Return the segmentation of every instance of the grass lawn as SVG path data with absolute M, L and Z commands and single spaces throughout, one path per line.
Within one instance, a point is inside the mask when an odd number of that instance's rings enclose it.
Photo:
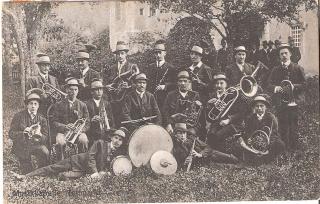
M 59 181 L 54 178 L 45 178 L 39 177 L 29 178 L 24 182 L 13 180 L 10 171 L 18 171 L 17 161 L 10 154 L 10 142 L 7 138 L 11 118 L 21 104 L 16 104 L 20 100 L 12 100 L 14 94 L 4 97 L 4 182 L 5 198 L 14 203 L 45 203 L 62 202 L 76 203 L 133 202 L 184 202 L 254 200 L 287 200 L 318 199 L 320 195 L 319 146 L 319 78 L 313 78 L 308 80 L 306 96 L 306 103 L 301 109 L 302 117 L 299 126 L 300 142 L 302 146 L 302 153 L 295 155 L 291 155 L 286 158 L 279 158 L 273 163 L 257 167 L 240 165 L 233 165 L 210 163 L 200 167 L 196 166 L 189 172 L 179 172 L 171 176 L 157 176 L 146 167 L 135 169 L 129 177 L 120 177 L 106 176 L 99 181 L 84 177 L 75 181 Z

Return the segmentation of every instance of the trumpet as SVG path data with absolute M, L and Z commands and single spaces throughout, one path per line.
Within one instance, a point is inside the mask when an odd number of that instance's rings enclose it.
M 54 100 L 59 101 L 63 98 L 66 98 L 67 96 L 67 94 L 61 91 L 55 87 L 48 83 L 44 83 L 42 87 L 43 90 L 45 94 L 46 94 L 53 98 Z
M 281 87 L 282 89 L 281 94 L 282 102 L 288 105 L 289 106 L 295 106 L 298 104 L 295 101 L 295 99 L 293 93 L 294 87 L 291 81 L 289 80 L 285 80 L 281 81 Z
M 70 130 L 66 133 L 65 137 L 66 141 L 70 143 L 74 144 L 76 140 L 80 134 L 85 125 L 87 118 L 83 118 L 79 119 L 69 127 L 66 127 Z

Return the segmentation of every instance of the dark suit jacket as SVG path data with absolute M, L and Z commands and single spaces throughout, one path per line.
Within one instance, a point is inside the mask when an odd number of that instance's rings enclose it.
M 228 61 L 228 54 L 227 49 L 225 50 L 221 48 L 222 49 L 218 50 L 218 54 L 217 59 L 218 65 L 221 71 L 225 71 Z
M 251 64 L 256 65 L 258 60 L 259 49 L 258 51 L 257 49 L 254 53 L 253 50 L 250 50 L 248 53 L 247 57 L 246 58 L 246 62 L 250 63 Z
M 291 62 L 287 69 L 286 69 L 280 65 L 275 67 L 272 71 L 269 77 L 268 82 L 268 89 L 270 93 L 274 93 L 275 86 L 280 86 L 282 81 L 286 79 L 290 80 L 294 86 L 294 88 L 293 93 L 297 103 L 301 102 L 300 103 L 304 101 L 304 97 L 302 93 L 304 90 L 306 83 L 305 75 L 304 70 L 301 66 L 295 63 Z M 273 98 L 276 105 L 280 105 L 281 94 L 279 93 L 275 93 L 277 94 L 273 94 Z
M 228 80 L 228 85 L 231 86 L 235 86 L 239 84 L 242 77 L 246 75 L 251 75 L 255 69 L 254 66 L 248 63 L 245 63 L 244 65 L 244 69 L 242 73 L 236 63 L 233 63 L 227 67 L 226 72 L 226 76 Z
M 292 50 L 291 61 L 295 63 L 298 63 L 300 61 L 301 57 L 300 49 L 297 47 L 292 47 L 291 50 Z
M 78 119 L 83 118 L 87 118 L 85 126 L 82 130 L 82 132 L 87 132 L 90 127 L 90 120 L 88 111 L 87 107 L 85 103 L 77 99 L 74 103 L 72 108 L 70 109 L 69 103 L 67 99 L 65 99 L 55 104 L 53 112 L 53 117 L 52 122 L 53 120 L 53 130 L 57 133 L 64 133 L 68 131 L 68 129 L 66 129 L 66 125 L 72 123 L 73 123 Z
M 88 133 L 89 137 L 94 140 L 101 139 L 103 135 L 101 135 L 100 124 L 97 122 L 93 122 L 91 121 L 94 116 L 99 114 L 101 111 L 103 107 L 105 107 L 110 127 L 111 128 L 115 128 L 115 125 L 111 106 L 109 102 L 106 99 L 102 98 L 100 102 L 99 107 L 96 106 L 96 104 L 93 99 L 86 101 L 86 103 L 88 110 L 91 123 L 90 128 L 87 133 Z
M 211 85 L 211 82 L 215 73 L 213 73 L 213 70 L 208 66 L 203 63 L 200 68 L 194 70 L 193 73 L 197 75 L 198 75 L 199 79 L 205 84 L 200 84 L 195 81 L 192 81 L 192 90 L 197 92 L 199 93 L 201 102 L 204 103 L 208 100 L 208 89 Z M 185 70 L 188 71 L 190 73 L 191 71 L 188 66 L 188 68 Z M 192 76 L 191 73 L 190 76 Z
M 32 120 L 27 110 L 26 109 L 24 110 L 19 112 L 15 114 L 10 125 L 9 136 L 13 141 L 13 149 L 12 147 L 13 153 L 14 153 L 19 157 L 23 157 L 27 156 L 28 146 L 27 139 L 26 141 L 23 132 L 25 128 L 30 127 L 30 126 L 39 122 L 41 129 L 42 137 L 40 141 L 40 144 L 45 145 L 48 135 L 48 126 L 46 118 L 38 114 L 37 113 L 36 117 Z
M 111 84 L 113 81 L 118 75 L 118 63 L 112 65 L 111 66 L 106 68 L 103 72 L 103 81 L 105 85 Z M 135 64 L 131 63 L 127 61 L 126 62 L 123 66 L 120 72 L 120 74 L 125 73 L 123 72 L 131 71 L 132 69 L 132 67 L 139 67 Z
M 152 122 L 156 124 L 161 125 L 162 117 L 161 119 L 161 114 L 155 99 L 153 95 L 149 92 L 146 91 L 141 99 L 139 95 L 137 94 L 136 90 L 133 90 L 127 94 L 124 100 L 124 103 L 122 107 L 122 115 L 123 121 L 133 120 L 156 115 L 158 117 L 156 118 L 146 122 Z M 125 126 L 129 129 L 132 130 L 145 123 L 135 124 L 132 123 Z
M 39 73 L 38 75 L 30 77 L 28 80 L 26 88 L 26 90 L 29 90 L 33 88 L 39 88 L 41 89 L 43 85 L 45 82 L 45 81 L 40 75 Z M 60 89 L 57 79 L 54 76 L 48 75 L 48 82 L 46 82 L 59 89 Z
M 155 63 L 150 64 L 145 71 L 148 79 L 149 79 L 147 87 L 147 89 L 150 93 L 154 93 L 154 95 L 157 101 L 159 107 L 162 107 L 164 100 L 168 93 L 169 92 L 175 89 L 176 85 L 176 78 L 177 72 L 173 66 L 173 65 L 170 64 L 166 62 L 159 68 L 157 68 Z M 161 85 L 165 85 L 165 90 L 162 90 L 155 92 L 155 88 L 160 84 Z
M 84 77 L 84 79 L 85 87 L 80 86 L 79 88 L 79 92 L 77 97 L 82 101 L 83 101 L 87 100 L 91 98 L 90 87 L 90 86 L 92 79 L 98 78 L 102 78 L 100 77 L 100 73 L 90 68 L 89 69 L 86 73 Z M 74 77 L 76 77 L 78 79 L 83 78 L 82 73 L 77 70 L 75 73 Z
M 267 66 L 269 66 L 269 64 L 270 60 L 269 62 L 268 51 L 267 53 L 264 49 L 260 49 L 258 52 L 258 60 L 265 64 Z

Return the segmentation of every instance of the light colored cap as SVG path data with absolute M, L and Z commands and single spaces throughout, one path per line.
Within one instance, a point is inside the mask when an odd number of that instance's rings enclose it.
M 146 80 L 147 81 L 148 80 L 146 76 L 146 74 L 142 73 L 141 73 L 137 75 L 136 74 L 135 81 L 142 80 Z
M 48 56 L 44 54 L 40 54 L 36 55 L 38 56 L 36 63 L 37 64 L 51 64 L 49 56 Z
M 182 131 L 187 132 L 187 127 L 186 123 L 175 123 L 175 125 L 174 130 L 178 130 Z
M 120 51 L 124 51 L 128 52 L 129 50 L 128 46 L 124 43 L 126 42 L 120 41 L 118 41 L 116 46 L 116 50 L 112 53 L 116 53 L 115 54 Z
M 185 78 L 190 79 L 190 75 L 189 75 L 188 71 L 180 71 L 177 76 L 178 80 L 180 78 Z
M 246 46 L 239 46 L 234 49 L 234 53 L 242 52 L 246 52 L 247 53 L 248 52 L 245 47 Z
M 119 129 L 115 131 L 112 135 L 117 135 L 123 138 L 127 137 L 126 136 L 124 131 Z
M 257 103 L 255 102 L 262 102 L 266 104 L 268 107 L 270 104 L 264 96 L 259 95 L 255 97 L 253 101 L 254 102 L 253 105 Z
M 79 83 L 77 79 L 73 77 L 69 77 L 71 78 L 68 78 L 64 81 L 66 81 L 66 85 L 69 86 L 79 86 Z
M 91 89 L 97 89 L 104 88 L 103 84 L 101 80 L 95 80 L 91 82 L 91 87 L 90 85 Z
M 89 53 L 83 51 L 79 51 L 76 56 L 76 59 L 87 59 L 88 60 L 90 58 Z
M 173 155 L 170 153 L 166 151 L 161 150 L 156 152 L 151 156 L 150 163 L 151 168 L 156 174 L 165 175 L 170 175 L 174 174 L 177 170 L 177 162 Z
M 278 50 L 280 51 L 282 49 L 289 49 L 290 52 L 291 50 L 291 49 L 290 45 L 286 43 L 283 43 L 279 46 Z
M 165 46 L 164 44 L 155 44 L 154 49 L 154 51 L 166 51 Z
M 43 95 L 43 90 L 38 88 L 32 88 L 34 89 L 29 89 L 31 90 L 27 91 L 25 101 L 25 103 L 27 103 L 32 100 L 38 100 L 40 103 L 41 97 L 42 93 Z
M 195 47 L 194 45 L 190 51 L 193 52 L 197 53 L 201 55 L 203 54 L 203 48 L 200 47 L 195 45 Z
M 219 74 L 214 75 L 213 79 L 214 81 L 219 80 L 223 80 L 227 81 L 227 78 L 225 74 L 221 73 Z

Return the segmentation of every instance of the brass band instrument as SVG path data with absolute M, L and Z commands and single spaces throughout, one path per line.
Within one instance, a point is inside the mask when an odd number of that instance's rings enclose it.
M 53 98 L 54 100 L 59 101 L 63 98 L 66 98 L 67 96 L 67 94 L 61 91 L 55 87 L 48 83 L 44 83 L 42 87 L 43 90 L 45 94 L 46 94 Z
M 75 123 L 73 123 L 71 127 L 66 127 L 70 130 L 65 134 L 65 138 L 67 142 L 74 144 L 76 140 L 80 134 L 85 125 L 87 118 L 80 118 L 82 119 L 78 119 Z
M 192 101 L 188 100 L 178 99 L 177 108 L 176 107 L 176 112 L 179 112 L 185 115 L 186 115 L 186 121 L 187 125 L 191 127 L 195 127 L 198 124 L 201 113 L 203 107 L 201 102 L 197 100 L 198 101 Z
M 32 139 L 40 140 L 38 139 L 40 139 L 42 135 L 41 131 L 41 127 L 39 123 L 39 122 L 30 126 L 30 130 L 28 131 L 24 130 L 23 134 L 25 134 L 29 140 Z
M 288 105 L 289 106 L 295 106 L 298 104 L 295 101 L 294 95 L 293 93 L 294 87 L 291 81 L 289 80 L 283 80 L 282 82 L 281 80 L 281 85 L 280 85 L 282 89 L 281 94 L 281 98 L 282 102 Z
M 163 83 L 164 80 L 167 74 L 169 69 L 166 69 L 166 70 L 159 82 L 155 87 L 155 88 Z M 158 91 L 160 90 L 156 90 L 152 93 L 154 94 Z
M 207 114 L 207 119 L 209 122 L 213 122 L 222 118 L 225 117 L 233 105 L 239 97 L 239 95 L 242 100 L 246 101 L 254 96 L 255 96 L 258 90 L 258 85 L 256 79 L 254 78 L 258 70 L 262 67 L 268 69 L 263 63 L 259 61 L 257 66 L 253 73 L 251 75 L 243 76 L 240 81 L 240 82 L 237 86 L 228 88 L 219 99 L 214 99 L 209 101 L 213 106 Z
M 261 129 L 257 130 L 251 134 L 252 135 L 248 138 L 247 143 L 248 144 L 242 146 L 246 149 L 247 149 L 252 152 L 257 153 L 267 154 L 268 152 L 268 148 L 270 144 L 270 138 L 272 130 L 273 123 L 272 122 L 269 128 L 269 126 L 265 126 Z
M 104 129 L 109 130 L 110 130 L 110 126 L 108 117 L 106 111 L 104 103 L 103 102 L 103 107 L 100 109 L 99 114 L 101 121 L 99 122 L 100 126 L 100 130 L 103 131 Z

